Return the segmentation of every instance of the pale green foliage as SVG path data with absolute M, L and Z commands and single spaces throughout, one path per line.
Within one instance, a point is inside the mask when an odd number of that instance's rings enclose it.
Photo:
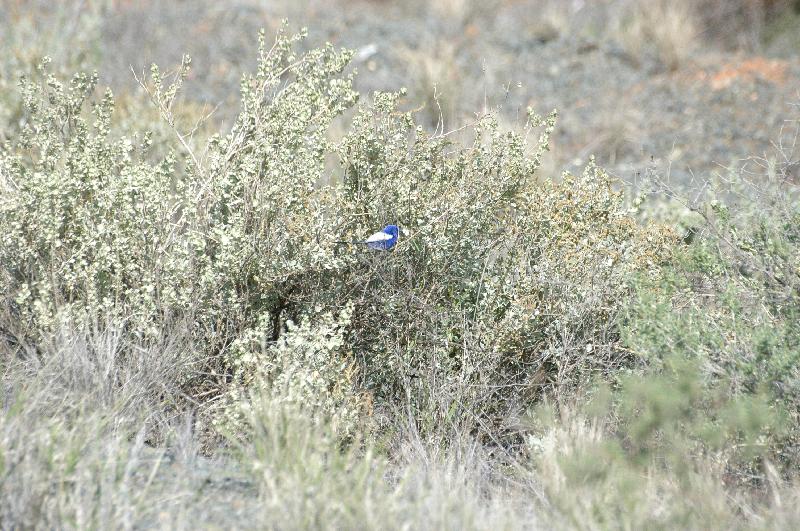
M 344 191 L 339 212 L 355 226 L 349 234 L 364 234 L 369 228 L 397 220 L 410 234 L 389 257 L 365 261 L 354 273 L 356 285 L 364 286 L 356 302 L 352 342 L 367 356 L 364 371 L 367 385 L 382 398 L 399 398 L 410 386 L 420 402 L 444 399 L 448 417 L 462 400 L 472 405 L 468 415 L 495 413 L 499 402 L 538 392 L 541 385 L 574 384 L 583 370 L 619 363 L 619 352 L 615 350 L 612 317 L 627 292 L 626 276 L 635 271 L 655 271 L 674 239 L 669 232 L 639 228 L 625 208 L 622 194 L 613 190 L 613 179 L 592 164 L 580 178 L 567 175 L 558 183 L 534 177 L 556 119 L 554 113 L 544 120 L 532 114 L 522 134 L 500 132 L 490 115 L 474 126 L 475 141 L 468 147 L 454 146 L 445 135 L 430 137 L 414 126 L 412 115 L 397 112 L 395 95 L 378 95 L 372 109 L 361 110 L 343 143 Z M 544 127 L 529 156 L 525 139 L 539 127 Z M 436 380 L 436 388 L 418 388 Z M 438 423 L 442 418 L 422 419 Z
M 637 227 L 607 175 L 592 164 L 580 178 L 566 175 L 559 183 L 535 178 L 557 116 L 539 117 L 530 111 L 522 132 L 501 132 L 492 114 L 479 119 L 473 127 L 474 141 L 464 148 L 450 141 L 448 134 L 429 135 L 415 124 L 413 114 L 399 111 L 400 93 L 380 93 L 358 109 L 340 144 L 329 140 L 330 122 L 356 102 L 350 75 L 344 74 L 350 55 L 328 46 L 295 56 L 296 37 L 280 34 L 270 49 L 261 36 L 256 72 L 241 81 L 241 113 L 228 134 L 212 136 L 202 154 L 177 126 L 173 108 L 190 63 L 186 57 L 170 85 L 155 66 L 145 87 L 163 120 L 176 133 L 173 148 L 160 161 L 148 152 L 149 134 L 118 137 L 111 133 L 112 95 L 92 100 L 96 76 L 78 75 L 66 86 L 41 68 L 41 80 L 23 82 L 26 116 L 23 134 L 5 147 L 2 162 L 2 279 L 6 308 L 21 339 L 56 331 L 61 320 L 84 322 L 114 315 L 132 330 L 151 334 L 164 319 L 191 319 L 194 337 L 214 359 L 210 374 L 232 373 L 238 385 L 273 383 L 272 366 L 313 365 L 320 354 L 319 381 L 306 379 L 297 396 L 310 397 L 317 384 L 320 402 L 342 406 L 366 390 L 379 406 L 395 406 L 406 400 L 424 423 L 437 422 L 444 407 L 450 419 L 499 419 L 512 403 L 538 393 L 542 386 L 574 385 L 585 371 L 619 364 L 612 318 L 627 292 L 626 277 L 636 271 L 656 271 L 672 241 L 669 233 Z M 387 223 L 399 224 L 405 232 L 393 253 L 377 253 L 336 245 L 335 240 L 362 238 Z M 318 316 L 339 314 L 347 306 L 349 317 L 334 327 Z M 332 371 L 351 366 L 350 376 L 337 380 Z M 479 407 L 457 409 L 465 400 Z M 325 167 L 333 156 L 339 165 Z
M 795 421 L 787 423 L 788 433 L 762 433 L 761 443 L 770 449 L 770 457 L 792 468 L 800 459 L 796 449 L 800 434 L 795 427 L 800 416 L 800 235 L 800 189 L 786 176 L 792 162 L 790 152 L 788 161 L 757 182 L 735 174 L 732 183 L 709 183 L 710 196 L 689 206 L 694 217 L 690 245 L 682 248 L 657 279 L 638 279 L 636 295 L 629 306 L 621 327 L 623 338 L 640 359 L 658 368 L 673 358 L 693 359 L 704 376 L 704 385 L 714 388 L 721 396 L 762 397 L 774 409 L 785 411 Z M 751 471 L 745 470 L 741 475 L 748 477 Z
M 68 1 L 55 4 L 43 4 L 37 9 L 27 2 L 0 2 L 0 37 L 5 53 L 0 54 L 0 141 L 18 133 L 19 120 L 22 115 L 22 103 L 17 87 L 20 76 L 31 76 L 43 56 L 54 54 L 58 75 L 68 75 L 77 70 L 89 68 L 90 64 L 96 64 L 99 58 L 99 43 L 102 32 L 102 15 L 103 7 L 101 2 L 90 2 L 80 6 L 80 17 Z M 42 28 L 49 27 L 49 31 Z
M 108 90 L 92 107 L 91 115 L 84 111 L 96 83 L 96 75 L 77 74 L 67 85 L 60 82 L 41 67 L 42 82 L 22 81 L 27 120 L 18 139 L 8 147 L 0 160 L 2 198 L 0 217 L 3 229 L 0 249 L 3 265 L 2 288 L 13 297 L 4 301 L 23 337 L 57 329 L 61 318 L 82 320 L 115 315 L 146 331 L 155 320 L 167 317 L 170 309 L 188 305 L 192 299 L 187 285 L 190 256 L 185 240 L 178 238 L 183 224 L 173 221 L 181 205 L 179 192 L 185 188 L 175 172 L 175 157 L 169 156 L 156 165 L 144 159 L 150 138 L 147 134 L 113 139 L 109 133 L 114 98 Z
M 281 403 L 263 395 L 256 398 L 247 412 L 246 419 L 252 430 L 252 446 L 246 448 L 247 461 L 251 466 L 251 472 L 256 479 L 263 508 L 264 519 L 276 528 L 369 527 L 370 522 L 379 517 L 370 509 L 370 503 L 378 500 L 389 502 L 390 492 L 381 479 L 380 470 L 376 468 L 380 461 L 371 455 L 357 456 L 354 448 L 340 448 L 338 431 L 322 421 L 312 418 L 302 404 Z M 348 500 L 345 505 L 340 502 L 344 499 Z
M 334 268 L 337 264 L 332 247 L 319 240 L 335 234 L 336 226 L 324 218 L 329 203 L 330 190 L 316 186 L 323 177 L 325 155 L 331 150 L 326 134 L 331 120 L 351 105 L 356 97 L 349 78 L 339 76 L 349 60 L 349 54 L 335 51 L 331 46 L 310 52 L 301 58 L 293 56 L 292 46 L 297 39 L 280 36 L 273 48 L 266 51 L 262 38 L 257 73 L 242 81 L 242 111 L 230 134 L 210 141 L 207 167 L 201 170 L 205 230 L 210 240 L 205 253 L 208 271 L 202 282 L 217 286 L 223 277 L 229 281 L 225 292 L 221 293 L 225 311 L 243 304 L 246 310 L 277 304 L 276 300 L 285 297 L 307 275 Z
M 719 480 L 722 474 L 718 465 L 710 461 L 687 465 L 691 468 L 679 475 L 670 470 L 661 470 L 657 466 L 639 465 L 627 459 L 618 442 L 610 436 L 604 419 L 588 418 L 572 411 L 564 413 L 538 437 L 529 440 L 532 456 L 539 472 L 547 498 L 553 504 L 550 517 L 557 527 L 566 529 L 641 528 L 683 528 L 730 529 L 737 528 L 737 520 L 732 517 L 731 503 Z
M 301 59 L 291 55 L 291 39 L 280 37 L 271 52 L 262 46 L 258 75 L 243 82 L 243 114 L 229 135 L 210 141 L 206 168 L 173 153 L 155 164 L 146 159 L 150 134 L 111 139 L 109 132 L 113 101 L 110 93 L 93 105 L 93 123 L 85 112 L 97 76 L 78 75 L 66 86 L 42 69 L 41 83 L 23 82 L 27 121 L 21 137 L 6 147 L 2 160 L 3 289 L 14 296 L 10 312 L 24 323 L 23 336 L 56 329 L 58 317 L 86 319 L 116 311 L 135 329 L 145 331 L 161 320 L 177 315 L 195 316 L 200 334 L 213 346 L 230 341 L 229 328 L 238 331 L 263 306 L 282 294 L 286 283 L 310 269 L 330 267 L 332 250 L 321 249 L 313 238 L 321 226 L 322 194 L 313 188 L 321 173 L 325 148 L 325 120 L 331 120 L 354 96 L 346 80 L 328 78 L 346 65 L 347 56 L 328 49 L 311 52 Z M 163 88 L 158 70 L 154 68 L 153 99 L 161 111 L 168 116 L 179 83 Z M 299 80 L 279 90 L 281 75 L 295 74 Z M 190 148 L 184 141 L 177 150 Z
M 228 411 L 218 421 L 228 433 L 251 432 L 253 426 L 246 426 L 252 414 L 253 403 L 265 400 L 303 408 L 306 413 L 316 419 L 325 419 L 340 436 L 352 435 L 366 405 L 365 398 L 354 392 L 353 387 L 356 370 L 351 352 L 348 356 L 344 339 L 346 327 L 350 324 L 352 308 L 345 308 L 336 318 L 329 313 L 304 319 L 300 324 L 287 323 L 287 330 L 276 342 L 268 342 L 271 323 L 263 322 L 247 331 L 234 341 L 231 347 L 232 366 L 239 379 L 228 393 Z
M 614 526 L 626 528 L 736 528 L 741 525 L 737 511 L 756 514 L 781 501 L 774 498 L 761 505 L 755 505 L 749 496 L 734 494 L 723 486 L 739 481 L 748 481 L 750 486 L 767 487 L 774 493 L 783 486 L 776 469 L 767 459 L 769 452 L 767 441 L 784 429 L 785 421 L 778 409 L 770 406 L 765 396 L 730 397 L 725 390 L 708 386 L 698 363 L 675 356 L 667 360 L 664 370 L 621 376 L 616 387 L 599 386 L 572 405 L 541 406 L 532 417 L 532 425 L 526 441 L 534 465 L 543 479 L 542 486 L 555 507 L 555 514 L 569 526 L 588 528 Z

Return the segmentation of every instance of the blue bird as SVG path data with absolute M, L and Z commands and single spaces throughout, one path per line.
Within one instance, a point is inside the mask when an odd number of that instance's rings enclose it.
M 339 243 L 353 243 L 366 244 L 370 249 L 381 250 L 388 250 L 393 248 L 397 243 L 400 232 L 398 225 L 388 225 L 380 231 L 373 234 L 364 241 L 346 242 L 336 242 Z

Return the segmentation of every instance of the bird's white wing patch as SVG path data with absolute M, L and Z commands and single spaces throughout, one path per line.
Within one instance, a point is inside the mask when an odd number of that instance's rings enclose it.
M 372 243 L 386 241 L 391 239 L 392 235 L 382 232 L 376 232 L 364 241 L 367 243 Z

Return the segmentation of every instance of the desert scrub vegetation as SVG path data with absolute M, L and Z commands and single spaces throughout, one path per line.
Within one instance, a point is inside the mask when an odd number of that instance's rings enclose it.
M 669 359 L 688 359 L 698 363 L 698 370 L 706 375 L 708 385 L 730 397 L 759 396 L 769 399 L 774 409 L 790 416 L 788 424 L 792 429 L 774 449 L 778 452 L 772 458 L 796 465 L 796 430 L 798 407 L 798 322 L 800 286 L 798 244 L 798 190 L 792 175 L 797 155 L 794 150 L 783 149 L 774 158 L 762 160 L 764 173 L 757 182 L 745 173 L 737 172 L 710 184 L 707 199 L 679 200 L 692 220 L 686 220 L 686 234 L 693 242 L 675 255 L 675 261 L 656 282 L 638 282 L 637 292 L 623 326 L 626 342 L 648 364 L 659 366 Z M 664 197 L 674 197 L 666 187 Z M 760 444 L 775 443 L 764 438 Z
M 777 177 L 794 163 L 793 154 L 773 168 L 775 204 L 745 193 L 752 214 L 736 218 L 722 196 L 694 206 L 691 239 L 670 222 L 641 220 L 646 203 L 626 201 L 625 189 L 592 161 L 580 175 L 542 176 L 539 170 L 558 116 L 528 111 L 518 130 L 504 131 L 490 112 L 460 131 L 426 131 L 402 105 L 403 91 L 361 97 L 352 89 L 351 53 L 329 46 L 301 51 L 302 38 L 282 29 L 271 44 L 261 32 L 255 70 L 242 77 L 239 115 L 229 129 L 214 132 L 180 119 L 180 90 L 192 62 L 186 57 L 172 75 L 155 66 L 139 80 L 152 110 L 122 124 L 115 123 L 115 96 L 97 87 L 97 74 L 55 75 L 44 57 L 20 79 L 0 153 L 0 265 L 3 396 L 0 517 L 14 526 L 197 525 L 206 517 L 227 527 L 258 520 L 266 527 L 380 527 L 386 520 L 399 527 L 604 527 L 739 525 L 738 513 L 769 526 L 797 517 L 779 501 L 797 495 L 794 486 L 798 277 L 796 185 Z M 391 222 L 405 231 L 392 252 L 376 253 L 347 244 Z M 211 499 L 229 505 L 231 481 L 241 490 L 233 522 L 206 506 Z M 201 479 L 210 459 L 220 459 L 219 479 Z
M 9 333 L 22 342 L 52 334 L 65 322 L 90 323 L 100 317 L 124 321 L 127 329 L 146 336 L 166 320 L 191 320 L 194 340 L 208 353 L 211 372 L 225 376 L 222 388 L 263 368 L 289 340 L 323 316 L 352 305 L 331 356 L 350 356 L 361 387 L 382 406 L 397 402 L 414 374 L 429 370 L 468 389 L 475 379 L 488 378 L 497 386 L 517 385 L 536 375 L 539 381 L 522 389 L 577 381 L 583 369 L 615 360 L 613 333 L 605 333 L 628 273 L 654 271 L 669 251 L 670 231 L 639 227 L 625 210 L 622 195 L 600 169 L 591 165 L 580 178 L 569 176 L 558 182 L 535 178 L 556 114 L 541 118 L 531 113 L 523 134 L 501 132 L 491 116 L 481 118 L 473 127 L 474 141 L 464 148 L 451 143 L 445 134 L 430 136 L 396 107 L 399 94 L 376 94 L 371 102 L 360 105 L 344 138 L 336 144 L 326 134 L 331 121 L 356 101 L 349 74 L 343 74 L 349 55 L 329 47 L 294 56 L 295 37 L 281 35 L 269 49 L 262 37 L 256 73 L 242 80 L 242 112 L 228 134 L 212 136 L 201 154 L 176 129 L 175 142 L 162 158 L 149 159 L 150 134 L 111 135 L 113 97 L 109 91 L 90 102 L 97 76 L 78 74 L 65 84 L 39 67 L 40 81 L 22 81 L 25 127 L 5 148 L 3 163 L 7 199 L 3 206 L 3 258 Z M 409 233 L 394 252 L 380 257 L 337 245 L 393 221 Z M 189 63 L 185 61 L 171 86 L 154 66 L 146 89 L 169 126 L 173 125 L 171 108 Z M 536 133 L 532 154 L 526 153 L 525 136 Z M 330 326 L 320 329 L 319 340 L 332 341 Z M 327 169 L 326 158 L 337 157 L 339 167 Z

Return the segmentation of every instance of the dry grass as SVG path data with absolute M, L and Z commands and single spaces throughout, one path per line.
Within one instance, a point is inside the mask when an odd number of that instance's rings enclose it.
M 188 406 L 177 386 L 196 362 L 181 335 L 165 336 L 157 341 L 142 344 L 118 327 L 90 330 L 65 329 L 51 341 L 19 350 L 3 345 L 2 386 L 4 390 L 0 423 L 0 518 L 7 527 L 54 528 L 128 528 L 150 522 L 161 512 L 184 510 L 200 492 L 196 483 L 192 485 L 188 474 L 170 475 L 170 482 L 159 479 L 169 467 L 165 447 L 184 448 L 177 459 L 192 460 L 193 453 L 180 417 L 181 408 Z M 167 445 L 154 449 L 159 442 Z
M 420 107 L 422 121 L 428 126 L 443 131 L 455 128 L 460 124 L 460 114 L 462 110 L 462 100 L 465 96 L 464 80 L 458 65 L 457 46 L 453 43 L 443 40 L 437 40 L 432 46 L 413 49 L 407 48 L 398 52 L 406 67 L 406 77 L 410 96 Z
M 659 62 L 669 70 L 675 70 L 684 65 L 694 54 L 700 45 L 700 26 L 697 16 L 695 3 L 689 0 L 636 0 L 628 7 L 617 22 L 620 41 L 630 54 L 639 58 L 644 54 L 653 53 Z
M 369 437 L 343 445 L 325 421 L 317 422 L 303 407 L 282 401 L 280 396 L 254 397 L 249 438 L 231 448 L 219 447 L 213 460 L 198 454 L 200 440 L 191 417 L 181 413 L 170 381 L 194 362 L 191 353 L 181 347 L 183 334 L 166 331 L 159 342 L 144 345 L 113 328 L 64 331 L 56 342 L 25 358 L 5 350 L 2 364 L 4 393 L 0 427 L 0 518 L 7 527 L 90 528 L 250 528 L 254 525 L 269 529 L 341 528 L 382 529 L 565 529 L 642 528 L 656 526 L 743 530 L 753 525 L 768 529 L 796 528 L 800 520 L 795 501 L 800 498 L 800 487 L 771 473 L 763 491 L 750 497 L 723 489 L 724 470 L 712 460 L 698 461 L 687 477 L 659 467 L 641 468 L 609 452 L 616 428 L 612 419 L 586 415 L 584 405 L 563 405 L 554 420 L 538 414 L 525 423 L 527 454 L 510 455 L 474 440 L 466 431 L 454 430 L 443 438 L 427 438 L 416 431 L 413 417 L 399 423 L 389 448 Z

